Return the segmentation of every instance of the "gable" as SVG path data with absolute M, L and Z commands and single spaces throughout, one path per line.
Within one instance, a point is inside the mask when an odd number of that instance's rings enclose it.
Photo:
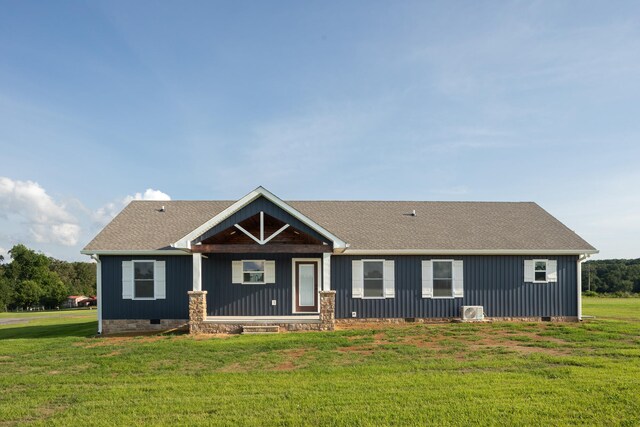
M 305 224 L 297 218 L 277 206 L 272 202 L 261 196 L 199 236 L 192 240 L 192 244 L 202 243 L 212 239 L 221 233 L 232 228 L 235 224 L 239 224 L 253 220 L 262 212 L 267 216 L 273 218 L 281 224 L 288 224 L 294 229 L 307 235 L 321 243 L 332 244 L 331 240 L 324 236 Z
M 258 188 L 245 196 L 170 246 L 180 249 L 191 249 L 192 244 L 196 244 L 236 224 L 238 220 L 242 221 L 261 212 L 266 209 L 269 215 L 292 225 L 297 228 L 327 244 L 335 250 L 343 251 L 348 246 L 345 242 L 309 218 L 262 187 Z

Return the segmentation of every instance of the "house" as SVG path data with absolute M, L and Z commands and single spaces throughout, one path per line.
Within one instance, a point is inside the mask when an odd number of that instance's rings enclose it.
M 597 250 L 535 203 L 487 202 L 354 201 L 284 201 L 260 186 L 237 201 L 133 201 L 81 251 L 97 260 L 99 331 L 105 333 L 174 328 L 188 323 L 192 333 L 236 332 L 250 326 L 267 326 L 293 330 L 332 330 L 336 324 L 365 321 L 433 321 L 459 318 L 463 306 L 482 306 L 486 318 L 567 321 L 581 319 L 581 262 Z
M 90 298 L 86 296 L 81 296 L 71 295 L 73 296 L 68 296 L 64 306 L 68 308 L 73 308 L 83 306 L 85 305 L 84 302 L 89 300 Z

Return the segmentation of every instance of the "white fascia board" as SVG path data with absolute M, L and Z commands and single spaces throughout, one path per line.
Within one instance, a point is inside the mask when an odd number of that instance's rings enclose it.
M 447 250 L 425 249 L 406 249 L 384 250 L 369 250 L 347 249 L 342 252 L 334 252 L 334 255 L 573 255 L 594 254 L 600 252 L 597 250 L 516 250 L 511 249 L 497 250 Z
M 81 254 L 88 255 L 155 255 L 192 255 L 191 252 L 179 249 L 172 249 L 170 250 L 84 250 L 80 251 Z
M 346 248 L 346 243 L 310 219 L 264 188 L 260 186 L 191 232 L 173 244 L 172 247 L 179 248 L 190 249 L 191 241 L 200 236 L 233 214 L 249 204 L 261 196 L 264 197 L 311 228 L 315 231 L 331 240 L 335 249 Z

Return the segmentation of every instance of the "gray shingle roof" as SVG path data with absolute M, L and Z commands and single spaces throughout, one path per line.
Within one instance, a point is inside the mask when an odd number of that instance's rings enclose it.
M 554 251 L 559 250 L 594 251 L 592 246 L 535 203 L 529 202 L 435 202 L 413 201 L 292 201 L 288 204 L 349 244 L 349 250 L 496 250 L 507 251 L 511 250 Z M 84 251 L 141 250 L 165 249 L 231 205 L 235 201 L 133 201 L 85 247 Z M 166 212 L 158 212 L 161 205 L 166 206 Z M 415 209 L 416 216 L 409 215 Z

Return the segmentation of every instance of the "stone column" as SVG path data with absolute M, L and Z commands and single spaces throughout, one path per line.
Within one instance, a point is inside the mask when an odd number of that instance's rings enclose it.
M 200 333 L 202 324 L 207 316 L 207 310 L 206 299 L 207 291 L 188 291 L 189 299 L 189 330 L 191 334 Z
M 326 331 L 333 331 L 335 328 L 335 305 L 336 291 L 332 290 L 324 290 L 320 292 L 320 316 L 321 330 Z

